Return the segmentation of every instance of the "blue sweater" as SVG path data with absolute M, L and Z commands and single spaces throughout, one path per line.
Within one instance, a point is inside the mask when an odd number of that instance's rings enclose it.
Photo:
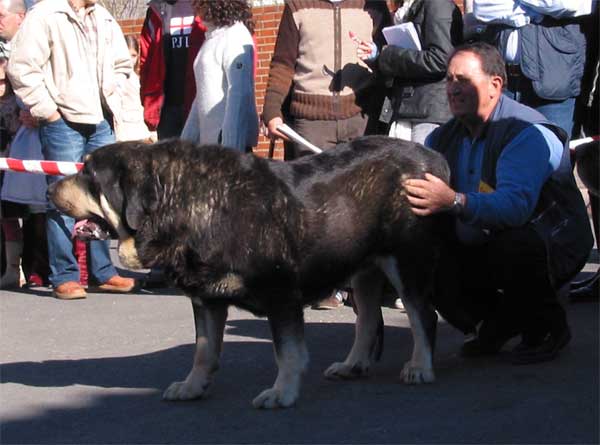
M 496 168 L 497 182 L 494 191 L 480 193 L 481 173 L 484 149 L 483 140 L 473 140 L 469 137 L 464 137 L 459 152 L 455 175 L 455 190 L 467 195 L 467 204 L 461 219 L 466 224 L 482 229 L 498 229 L 523 225 L 533 214 L 543 185 L 551 175 L 559 166 L 564 145 L 553 132 L 542 125 L 536 124 L 525 128 L 505 147 L 501 154 Z M 468 237 L 467 232 L 460 231 L 459 236 L 464 235 Z M 425 144 L 431 146 L 429 137 Z M 470 239 L 462 239 L 467 243 Z

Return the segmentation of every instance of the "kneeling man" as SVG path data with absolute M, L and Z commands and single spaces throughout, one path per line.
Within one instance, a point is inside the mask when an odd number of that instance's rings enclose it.
M 425 215 L 450 210 L 454 213 L 454 227 L 441 265 L 436 288 L 436 305 L 441 314 L 452 324 L 470 335 L 461 349 L 464 356 L 496 354 L 509 339 L 521 334 L 522 341 L 511 353 L 512 361 L 518 365 L 554 359 L 571 338 L 565 312 L 557 299 L 557 290 L 571 279 L 585 263 L 593 242 L 585 206 L 573 176 L 567 144 L 568 137 L 560 127 L 548 121 L 538 112 L 503 95 L 501 90 L 506 82 L 505 64 L 499 52 L 488 44 L 477 43 L 458 47 L 450 57 L 447 74 L 447 93 L 454 118 L 431 134 L 425 144 L 445 154 L 451 169 L 451 186 L 430 174 L 423 180 L 412 179 L 405 182 L 414 214 Z

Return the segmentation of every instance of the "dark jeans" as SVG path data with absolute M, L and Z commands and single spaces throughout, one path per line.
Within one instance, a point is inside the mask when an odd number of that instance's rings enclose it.
M 40 136 L 45 160 L 76 162 L 81 162 L 84 156 L 98 148 L 114 142 L 114 135 L 108 122 L 104 120 L 96 125 L 77 124 L 68 122 L 62 119 L 53 122 L 40 125 Z M 74 219 L 58 211 L 50 201 L 46 221 L 49 260 L 50 264 L 50 281 L 55 287 L 67 281 L 79 281 L 80 277 L 78 263 L 73 253 L 72 234 L 74 223 Z M 90 241 L 91 273 L 99 283 L 103 283 L 118 273 L 111 262 L 108 241 Z M 48 184 L 58 181 L 60 176 L 47 176 Z
M 449 323 L 466 333 L 475 331 L 475 327 L 481 320 L 498 319 L 506 326 L 521 333 L 542 334 L 559 330 L 566 324 L 566 316 L 564 310 L 557 300 L 557 291 L 551 283 L 547 259 L 547 251 L 544 243 L 532 228 L 526 226 L 506 230 L 492 235 L 486 244 L 478 246 L 465 246 L 456 241 L 449 242 L 442 256 L 436 282 L 434 301 L 436 308 Z

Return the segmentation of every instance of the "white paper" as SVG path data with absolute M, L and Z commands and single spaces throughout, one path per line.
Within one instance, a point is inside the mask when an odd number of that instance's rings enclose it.
M 408 49 L 422 50 L 418 34 L 412 22 L 406 22 L 400 24 L 384 28 L 382 31 L 385 38 L 388 44 Z
M 277 126 L 277 130 L 284 134 L 289 138 L 295 142 L 300 144 L 306 147 L 315 153 L 321 153 L 323 150 L 311 143 L 301 136 L 290 127 L 286 123 L 281 125 Z

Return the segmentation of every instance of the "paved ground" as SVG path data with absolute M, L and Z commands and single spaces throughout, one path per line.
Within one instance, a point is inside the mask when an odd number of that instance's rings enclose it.
M 327 382 L 321 374 L 332 361 L 342 360 L 352 343 L 354 316 L 350 308 L 327 312 L 306 311 L 307 339 L 311 360 L 300 401 L 293 409 L 270 412 L 252 409 L 250 400 L 273 382 L 275 370 L 267 322 L 233 309 L 227 325 L 222 364 L 210 399 L 194 402 L 172 403 L 161 401 L 161 391 L 173 381 L 183 379 L 191 365 L 193 326 L 189 300 L 173 291 L 141 292 L 131 295 L 91 294 L 87 300 L 64 302 L 51 298 L 48 289 L 43 288 L 28 292 L 0 291 L 0 440 L 1 444 L 22 443 L 119 443 L 543 443 L 599 443 L 599 359 L 598 302 L 566 304 L 575 339 L 555 362 L 522 367 L 511 366 L 504 355 L 482 360 L 465 360 L 457 355 L 463 336 L 441 321 L 436 356 L 437 382 L 426 386 L 407 386 L 397 382 L 398 373 L 410 354 L 411 339 L 406 316 L 400 311 L 384 308 L 386 345 L 383 357 L 369 379 L 353 382 Z M 598 267 L 597 254 L 585 270 L 590 271 Z

